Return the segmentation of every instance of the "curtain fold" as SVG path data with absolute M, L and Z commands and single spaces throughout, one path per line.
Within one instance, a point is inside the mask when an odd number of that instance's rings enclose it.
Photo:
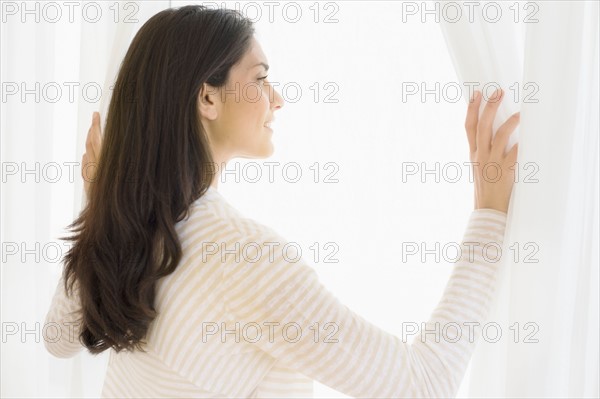
M 471 368 L 469 397 L 599 397 L 599 337 L 598 182 L 599 124 L 598 83 L 598 3 L 581 1 L 536 2 L 535 22 L 507 20 L 503 23 L 462 20 L 454 24 L 441 19 L 440 27 L 445 38 L 460 82 L 499 82 L 507 92 L 494 123 L 494 130 L 513 112 L 521 110 L 521 125 L 509 144 L 519 141 L 519 179 L 515 186 L 508 217 L 504 264 L 500 277 L 500 285 L 488 320 L 500 324 L 504 338 L 495 343 L 483 339 L 475 352 Z M 500 3 L 504 14 L 512 16 L 516 4 L 524 10 L 525 2 Z M 515 98 L 516 89 L 509 91 L 508 83 L 516 83 L 521 95 Z

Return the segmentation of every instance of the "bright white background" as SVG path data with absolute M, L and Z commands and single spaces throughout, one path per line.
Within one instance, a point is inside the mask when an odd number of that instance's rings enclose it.
M 279 86 L 287 103 L 277 112 L 273 139 L 276 154 L 266 160 L 254 160 L 261 166 L 265 161 L 300 164 L 303 175 L 298 183 L 287 183 L 278 167 L 271 184 L 263 166 L 263 177 L 256 184 L 228 173 L 219 185 L 222 193 L 241 212 L 274 228 L 289 240 L 300 243 L 305 259 L 315 268 L 324 284 L 346 305 L 385 330 L 400 336 L 403 322 L 425 322 L 439 300 L 453 264 L 414 256 L 402 263 L 402 242 L 427 243 L 427 247 L 461 240 L 474 199 L 465 166 L 459 183 L 436 182 L 434 174 L 411 176 L 403 183 L 402 164 L 410 162 L 436 164 L 468 162 L 468 147 L 463 126 L 467 106 L 464 96 L 452 102 L 428 94 L 424 102 L 416 95 L 403 102 L 402 83 L 413 82 L 432 90 L 436 84 L 460 84 L 440 26 L 431 18 L 424 24 L 417 17 L 401 22 L 401 2 L 382 1 L 349 1 L 332 3 L 338 8 L 319 3 L 318 23 L 310 2 L 299 2 L 303 15 L 296 24 L 285 20 L 278 7 L 271 23 L 266 12 L 256 23 L 257 35 L 270 64 L 269 78 Z M 111 20 L 89 25 L 77 18 L 74 23 L 23 23 L 12 20 L 2 26 L 2 82 L 42 82 L 97 82 L 104 87 L 120 61 L 129 39 L 149 16 L 170 5 L 166 0 L 140 4 L 139 23 L 125 35 Z M 2 102 L 2 161 L 21 163 L 80 162 L 92 111 L 106 112 L 108 97 L 91 104 L 78 94 L 72 103 L 65 98 L 56 103 L 34 101 L 30 94 L 23 104 L 16 95 Z M 45 352 L 42 342 L 33 334 L 26 335 L 21 343 L 22 332 L 2 338 L 2 396 L 99 396 L 106 358 L 82 354 L 71 360 L 56 360 Z M 2 242 L 27 242 L 27 248 L 55 241 L 80 210 L 82 187 L 78 167 L 71 182 L 65 170 L 57 183 L 35 182 L 34 175 L 3 176 L 2 186 Z M 23 263 L 18 255 L 3 257 L 2 270 L 2 322 L 32 325 L 44 319 L 62 264 L 28 257 Z M 334 242 L 340 249 L 334 256 L 338 263 L 323 263 L 327 242 Z M 343 396 L 315 382 L 315 397 Z M 337 166 L 336 183 L 322 182 L 333 169 L 323 166 L 330 161 Z M 303 92 L 299 99 L 292 88 L 284 93 L 280 86 L 299 85 Z M 252 161 L 235 159 L 228 169 L 242 168 Z M 468 373 L 458 394 L 466 397 L 469 380 Z M 338 88 L 331 98 L 338 102 L 326 103 L 323 96 L 334 91 L 327 84 Z M 317 241 L 321 259 L 315 260 L 310 247 Z M 314 183 L 314 171 L 308 167 L 319 162 L 319 181 Z M 323 18 L 333 12 L 336 23 L 324 23 Z M 319 101 L 314 100 L 315 86 L 319 88 Z M 171 2 L 174 7 L 191 2 Z

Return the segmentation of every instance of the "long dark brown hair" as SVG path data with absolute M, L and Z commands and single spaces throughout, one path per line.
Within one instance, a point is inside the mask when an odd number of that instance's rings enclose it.
M 197 100 L 203 82 L 218 88 L 226 85 L 231 67 L 237 63 L 248 49 L 254 29 L 251 21 L 232 9 L 212 9 L 196 5 L 163 10 L 149 19 L 136 34 L 121 64 L 109 106 L 101 151 L 95 180 L 90 184 L 89 201 L 77 218 L 68 227 L 75 235 L 60 238 L 74 242 L 64 258 L 65 266 L 63 272 L 65 290 L 78 293 L 82 305 L 80 342 L 94 355 L 112 347 L 117 351 L 143 349 L 144 339 L 150 324 L 157 315 L 154 302 L 157 280 L 172 273 L 182 257 L 182 249 L 174 225 L 187 217 L 190 205 L 207 191 L 215 175 L 214 163 L 207 138 L 200 122 Z

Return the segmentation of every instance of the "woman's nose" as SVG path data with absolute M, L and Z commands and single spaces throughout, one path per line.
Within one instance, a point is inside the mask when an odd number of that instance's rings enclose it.
M 279 93 L 278 91 L 274 89 L 274 98 L 273 105 L 274 103 L 274 108 L 277 109 L 282 108 L 285 103 L 285 102 L 283 98 Z

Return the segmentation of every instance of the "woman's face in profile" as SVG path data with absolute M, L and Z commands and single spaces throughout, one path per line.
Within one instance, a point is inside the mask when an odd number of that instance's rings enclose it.
M 274 112 L 283 106 L 284 102 L 282 97 L 270 84 L 269 79 L 262 79 L 267 75 L 268 61 L 258 41 L 253 37 L 249 49 L 238 64 L 234 65 L 230 71 L 227 84 L 223 87 L 216 89 L 209 85 L 205 84 L 198 100 L 198 105 L 203 126 L 207 133 L 215 160 L 219 164 L 234 157 L 251 158 L 264 158 L 270 156 L 273 152 L 273 145 L 271 141 L 273 130 L 266 125 L 275 118 Z

